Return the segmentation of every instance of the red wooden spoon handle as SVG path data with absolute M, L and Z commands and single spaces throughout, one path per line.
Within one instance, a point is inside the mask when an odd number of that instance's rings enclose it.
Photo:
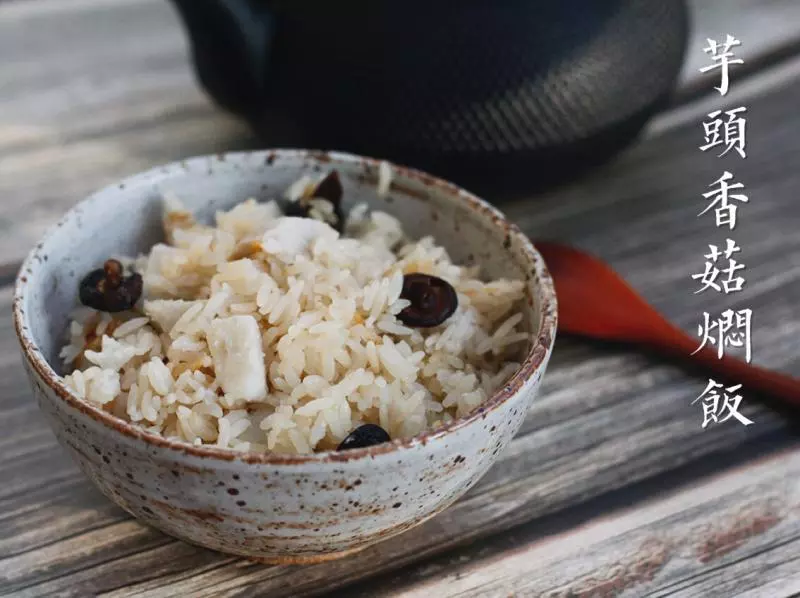
M 745 391 L 750 390 L 783 400 L 796 407 L 800 407 L 800 380 L 780 373 L 766 370 L 727 355 L 720 359 L 716 351 L 707 347 L 693 355 L 698 346 L 698 341 L 671 324 L 631 288 L 620 276 L 599 260 L 573 248 L 556 243 L 536 242 L 536 247 L 543 256 L 554 280 L 559 307 L 559 329 L 563 332 L 603 340 L 627 342 L 646 347 L 689 364 L 698 365 L 715 377 L 715 382 L 733 385 L 742 384 Z
M 651 348 L 679 359 L 683 359 L 689 363 L 696 364 L 719 378 L 717 382 L 725 381 L 729 384 L 742 384 L 743 388 L 784 400 L 800 408 L 800 380 L 747 363 L 743 360 L 726 355 L 720 358 L 716 350 L 706 347 L 692 355 L 698 349 L 698 340 L 675 328 L 669 336 L 665 331 L 658 341 L 650 343 Z

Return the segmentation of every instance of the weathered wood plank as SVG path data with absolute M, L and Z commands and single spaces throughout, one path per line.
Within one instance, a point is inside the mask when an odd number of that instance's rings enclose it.
M 17 264 L 45 230 L 71 206 L 91 192 L 122 177 L 168 161 L 225 150 L 246 149 L 258 144 L 243 125 L 213 106 L 197 86 L 189 65 L 186 40 L 172 7 L 164 0 L 70 0 L 20 0 L 0 4 L 0 81 L 5 82 L 0 100 L 0 196 L 14 199 L 0 203 L 0 264 Z M 742 53 L 753 63 L 797 42 L 800 34 L 793 25 L 800 19 L 800 5 L 790 0 L 753 3 L 747 0 L 693 0 L 694 34 L 681 84 L 686 93 L 715 85 L 710 78 L 703 79 L 697 70 L 707 56 L 701 52 L 704 38 L 731 32 L 743 39 Z
M 214 107 L 197 86 L 187 58 L 186 39 L 170 3 L 158 0 L 56 2 L 32 1 L 0 5 L 0 80 L 4 81 L 0 104 L 0 197 L 9 198 L 0 207 L 1 262 L 18 262 L 59 214 L 93 190 L 143 169 L 181 157 L 250 147 L 253 141 L 243 124 Z
M 709 56 L 703 52 L 709 38 L 721 41 L 730 33 L 743 43 L 735 49 L 737 55 L 746 61 L 741 67 L 731 67 L 733 84 L 738 80 L 736 74 L 763 68 L 764 64 L 796 50 L 800 44 L 800 29 L 796 26 L 800 18 L 800 5 L 796 2 L 780 0 L 759 1 L 745 0 L 689 0 L 692 23 L 692 33 L 687 50 L 686 60 L 680 76 L 679 96 L 686 97 L 718 84 L 711 74 L 702 75 L 698 70 L 709 64 Z
M 258 567 L 192 548 L 134 524 L 86 484 L 48 436 L 26 389 L 13 353 L 9 321 L 0 330 L 0 415 L 13 418 L 15 434 L 8 442 L 18 457 L 0 464 L 0 478 L 13 480 L 0 498 L 4 527 L 12 531 L 0 541 L 0 575 L 6 589 L 32 595 L 55 592 L 161 595 L 165 591 L 202 596 L 247 591 L 313 593 L 395 567 L 413 562 L 476 538 L 485 537 L 569 507 L 704 456 L 734 449 L 761 437 L 791 438 L 782 419 L 749 401 L 744 411 L 759 423 L 754 427 L 722 426 L 700 432 L 698 411 L 688 405 L 702 385 L 676 368 L 657 364 L 631 353 L 560 342 L 540 400 L 534 406 L 520 434 L 500 461 L 465 499 L 423 527 L 375 548 L 365 557 L 303 569 Z M 796 317 L 798 278 L 796 242 L 768 244 L 762 239 L 757 247 L 758 262 L 750 269 L 749 299 L 764 309 L 758 328 L 763 347 L 756 354 L 757 361 L 797 372 Z M 618 250 L 613 230 L 603 227 L 594 205 L 584 206 L 606 238 L 599 246 L 609 248 L 618 263 L 635 265 L 631 272 L 642 291 L 686 324 L 694 317 L 683 297 L 691 294 L 684 262 L 664 263 L 662 268 L 650 268 L 628 249 Z M 602 203 L 616 197 L 626 178 L 636 178 L 649 161 L 634 169 L 620 163 L 605 192 L 599 184 L 593 196 Z M 626 230 L 641 237 L 652 228 L 646 213 L 633 214 Z M 777 177 L 773 208 L 787 205 L 793 188 Z M 543 203 L 542 215 L 547 227 L 567 226 L 546 208 L 555 197 Z M 614 208 L 630 214 L 638 197 L 622 198 Z M 651 256 L 664 251 L 657 239 L 646 253 Z M 569 200 L 561 204 L 566 213 L 578 208 Z M 65 512 L 65 517 L 47 518 L 44 512 Z M 770 221 L 783 229 L 782 220 L 773 216 Z M 676 143 L 668 137 L 656 143 Z M 8 290 L 2 295 L 8 306 Z
M 555 598 L 579 596 L 695 596 L 727 598 L 751 591 L 775 598 L 800 593 L 800 447 L 784 452 L 658 499 L 555 536 L 538 537 L 536 527 L 512 531 L 513 539 L 503 538 L 501 549 L 490 544 L 449 555 L 409 574 L 388 578 L 352 595 L 406 598 L 474 596 L 505 598 L 510 595 Z
M 13 353 L 8 321 L 0 332 L 0 370 L 0 415 L 11 418 L 15 434 L 4 443 L 17 457 L 0 465 L 0 477 L 13 481 L 2 494 L 3 527 L 12 531 L 0 540 L 0 570 L 5 588 L 32 595 L 55 592 L 161 595 L 168 590 L 179 594 L 214 595 L 220 592 L 291 592 L 310 594 L 398 566 L 409 565 L 447 549 L 565 509 L 702 457 L 736 449 L 760 437 L 791 437 L 783 420 L 748 401 L 744 411 L 758 423 L 754 427 L 723 426 L 700 432 L 698 411 L 688 405 L 702 387 L 701 380 L 631 353 L 560 342 L 540 400 L 533 408 L 519 437 L 477 488 L 451 509 L 419 529 L 375 548 L 365 557 L 302 569 L 257 567 L 174 542 L 134 524 L 89 487 L 48 436 L 26 390 Z M 691 267 L 714 231 L 710 224 L 694 217 L 699 209 L 693 199 L 723 163 L 693 150 L 697 126 L 690 124 L 642 144 L 590 179 L 546 196 L 533 206 L 510 203 L 503 207 L 531 232 L 579 242 L 611 261 L 654 303 L 689 329 L 702 309 L 720 309 L 729 302 L 719 297 L 692 297 Z M 789 164 L 800 150 L 792 118 L 798 84 L 754 105 L 749 158 L 735 170 L 747 183 L 754 199 L 742 212 L 737 238 L 747 254 L 749 284 L 736 300 L 757 308 L 757 361 L 792 372 L 800 370 L 796 340 L 800 286 L 798 214 L 794 206 L 795 172 L 775 164 L 769 148 L 779 144 Z M 616 233 L 617 214 L 625 214 L 625 237 Z M 65 513 L 61 518 L 47 518 L 47 512 Z M 692 172 L 691 177 L 675 177 L 675 173 Z
M 746 429 L 732 424 L 699 431 L 699 411 L 688 404 L 702 389 L 702 380 L 628 351 L 561 340 L 541 396 L 509 450 L 468 496 L 434 520 L 357 558 L 302 569 L 258 566 L 179 543 L 136 523 L 92 489 L 58 447 L 36 411 L 17 360 L 9 320 L 0 320 L 0 416 L 13 433 L 1 438 L 0 495 L 0 593 L 34 597 L 49 593 L 80 596 L 108 593 L 119 596 L 309 595 L 403 565 L 417 579 L 428 565 L 423 560 L 477 539 L 502 537 L 503 530 L 533 526 L 546 517 L 556 518 L 572 507 L 598 504 L 598 498 L 704 458 L 737 460 L 725 455 L 740 448 L 743 459 L 763 441 L 773 447 L 796 436 L 783 419 L 746 399 L 745 412 L 758 423 Z M 0 96 L 0 197 L 15 197 L 0 204 L 0 227 L 7 222 L 0 246 L 5 258 L 16 260 L 46 225 L 86 192 L 120 176 L 177 157 L 251 145 L 245 129 L 215 110 L 195 87 L 186 65 L 184 44 L 167 4 L 150 0 L 26 1 L 0 5 L 0 80 L 16 81 Z M 703 310 L 718 311 L 734 301 L 703 295 L 694 298 L 690 274 L 701 265 L 705 244 L 722 240 L 707 220 L 694 218 L 702 207 L 698 195 L 727 167 L 746 183 L 752 199 L 735 234 L 746 256 L 748 285 L 735 302 L 756 309 L 756 361 L 794 373 L 800 372 L 797 338 L 800 300 L 800 215 L 794 199 L 798 181 L 792 167 L 800 150 L 795 110 L 800 93 L 795 70 L 777 94 L 751 102 L 748 161 L 719 161 L 694 149 L 701 142 L 699 121 L 667 117 L 655 136 L 582 182 L 553 192 L 532 203 L 507 202 L 503 208 L 532 234 L 574 241 L 608 259 L 656 305 L 689 330 Z M 753 588 L 770 580 L 754 556 Z M 8 314 L 9 288 L 0 291 L 0 311 Z M 63 36 L 80 33 L 81 44 L 62 44 Z M 761 11 L 788 4 L 782 2 L 759 6 Z M 776 597 L 790 585 L 772 585 L 777 592 Z M 624 215 L 625 235 L 617 232 Z M 731 29 L 748 43 L 751 37 Z

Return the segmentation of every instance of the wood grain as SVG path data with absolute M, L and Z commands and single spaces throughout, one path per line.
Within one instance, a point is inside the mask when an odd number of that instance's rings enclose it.
M 719 83 L 714 74 L 700 74 L 699 69 L 709 64 L 709 55 L 703 52 L 709 38 L 720 41 L 724 40 L 727 34 L 731 34 L 743 43 L 734 50 L 745 63 L 737 67 L 731 67 L 731 80 L 734 86 L 746 73 L 763 70 L 764 66 L 796 52 L 800 44 L 800 29 L 796 26 L 800 19 L 800 4 L 789 0 L 771 0 L 755 2 L 751 0 L 689 0 L 692 25 L 692 34 L 689 41 L 685 62 L 681 73 L 678 97 L 684 101 L 710 89 Z
M 502 549 L 487 543 L 477 551 L 459 551 L 417 570 L 415 575 L 394 576 L 353 595 L 405 598 L 475 596 L 504 598 L 510 595 L 555 598 L 616 595 L 728 598 L 762 590 L 769 596 L 788 596 L 800 591 L 800 447 L 787 451 L 649 502 L 558 535 L 540 538 L 532 528 L 513 531 L 513 544 L 504 538 Z M 761 586 L 768 571 L 769 588 Z
M 703 378 L 624 349 L 560 338 L 542 393 L 509 450 L 465 498 L 433 520 L 356 558 L 303 568 L 260 566 L 181 543 L 135 522 L 95 491 L 61 450 L 36 409 L 19 363 L 9 317 L 0 320 L 0 416 L 9 432 L 0 439 L 0 579 L 0 596 L 209 596 L 312 595 L 381 575 L 381 587 L 399 587 L 410 592 L 455 585 L 464 596 L 499 591 L 505 581 L 518 584 L 522 596 L 541 578 L 548 589 L 581 588 L 614 564 L 655 567 L 659 552 L 636 552 L 654 532 L 679 546 L 644 585 L 628 587 L 628 594 L 710 595 L 741 577 L 754 596 L 787 596 L 795 591 L 797 532 L 797 451 L 781 454 L 686 493 L 620 513 L 622 507 L 715 470 L 791 444 L 799 432 L 785 418 L 746 395 L 743 410 L 757 424 L 746 428 L 730 423 L 700 431 L 701 413 L 691 402 L 705 386 Z M 755 309 L 755 361 L 797 375 L 800 371 L 800 211 L 796 202 L 800 125 L 795 114 L 800 96 L 800 68 L 788 68 L 778 77 L 752 75 L 761 82 L 727 99 L 748 104 L 748 160 L 719 160 L 696 149 L 702 142 L 699 120 L 709 104 L 699 103 L 661 118 L 646 140 L 591 176 L 537 198 L 510 198 L 501 207 L 531 235 L 573 242 L 605 258 L 671 319 L 691 331 L 700 315 L 738 305 Z M 7 273 L 48 224 L 87 192 L 126 174 L 186 155 L 249 147 L 255 143 L 243 127 L 214 108 L 195 86 L 187 64 L 185 43 L 169 5 L 159 0 L 19 0 L 0 5 L 0 80 L 5 81 L 0 100 L 0 260 Z M 701 268 L 707 244 L 725 241 L 709 220 L 695 217 L 703 207 L 700 195 L 725 167 L 736 174 L 752 197 L 734 234 L 748 268 L 746 289 L 733 297 L 695 295 L 690 275 Z M 780 520 L 730 552 L 704 562 L 684 551 L 694 544 L 688 531 L 708 513 L 719 511 L 708 537 L 723 537 L 737 526 L 727 517 L 760 505 L 757 493 L 778 498 Z M 774 15 L 774 36 L 730 27 L 756 54 L 773 55 L 798 32 Z M 777 13 L 790 20 L 797 3 L 775 1 L 754 6 L 736 0 L 747 27 Z M 531 582 L 511 571 L 519 556 L 555 563 L 552 547 L 560 547 L 562 567 L 530 565 Z M 731 2 L 705 2 L 697 16 L 726 30 L 713 15 Z M 755 510 L 748 521 L 767 526 L 771 511 Z M 9 314 L 10 288 L 0 288 L 0 312 Z M 374 595 L 375 585 L 358 585 L 355 595 Z M 589 557 L 573 548 L 585 545 L 593 550 Z M 453 562 L 464 578 L 449 577 Z M 505 575 L 489 579 L 493 566 Z
M 0 495 L 3 526 L 12 531 L 0 540 L 0 575 L 4 591 L 33 596 L 56 591 L 63 595 L 196 595 L 313 594 L 401 566 L 426 568 L 425 559 L 477 539 L 501 536 L 503 531 L 592 502 L 626 487 L 625 501 L 633 499 L 631 485 L 704 458 L 719 458 L 738 449 L 746 459 L 760 440 L 773 447 L 794 437 L 785 420 L 747 398 L 744 412 L 758 423 L 749 428 L 728 424 L 700 432 L 700 413 L 689 404 L 703 387 L 701 379 L 621 349 L 589 346 L 561 339 L 539 401 L 535 404 L 519 436 L 479 485 L 455 506 L 422 527 L 376 547 L 364 557 L 300 569 L 258 566 L 210 553 L 172 540 L 132 522 L 87 485 L 53 442 L 31 400 L 12 352 L 10 329 L 0 330 L 1 410 L 14 434 L 0 444 L 16 456 L 0 465 L 0 478 L 13 480 Z M 698 174 L 674 180 L 669 168 L 687 169 L 683 156 L 691 153 L 695 127 L 688 126 L 643 144 L 587 182 L 543 198 L 534 215 L 513 203 L 503 206 L 529 229 L 539 227 L 563 238 L 576 238 L 620 267 L 641 291 L 673 318 L 689 327 L 701 308 L 721 308 L 726 299 L 705 297 L 701 306 L 691 296 L 688 265 L 714 230 L 696 218 L 692 198 L 705 172 L 716 172 L 717 163 L 710 157 L 704 170 L 697 167 L 704 160 L 690 160 Z M 737 230 L 741 245 L 749 239 L 750 283 L 738 299 L 759 307 L 757 362 L 791 371 L 800 369 L 796 347 L 800 269 L 792 170 L 767 169 L 756 182 L 764 188 Z M 792 111 L 792 95 L 764 99 L 764 114 L 775 115 L 755 126 L 750 159 L 755 162 L 759 146 L 785 134 L 782 146 L 791 156 L 793 135 L 786 131 L 782 113 Z M 612 226 L 619 214 L 626 214 L 626 237 L 621 237 Z M 767 160 L 760 157 L 756 170 L 764 172 Z
M 800 68 L 787 70 L 793 79 L 782 80 L 772 92 L 758 86 L 754 97 L 733 95 L 725 101 L 703 103 L 704 107 L 722 109 L 747 106 L 747 159 L 729 155 L 719 159 L 712 152 L 704 153 L 697 148 L 703 144 L 702 116 L 665 130 L 625 152 L 611 164 L 575 182 L 537 197 L 536 203 L 510 200 L 499 206 L 533 238 L 548 238 L 574 243 L 608 261 L 669 318 L 691 330 L 703 311 L 721 310 L 725 306 L 745 306 L 754 300 L 753 293 L 773 293 L 775 300 L 766 300 L 774 308 L 782 309 L 790 326 L 800 315 L 792 303 L 797 301 L 800 288 L 797 278 L 800 265 L 800 237 L 796 233 L 800 224 L 800 211 L 794 199 L 797 180 L 793 165 L 800 157 L 800 144 L 796 140 L 800 127 L 795 108 L 800 98 Z M 695 295 L 696 285 L 689 277 L 702 269 L 709 244 L 723 245 L 727 237 L 734 238 L 742 250 L 739 260 L 747 265 L 747 284 L 742 292 L 723 298 L 706 293 Z M 732 172 L 750 199 L 740 210 L 735 231 L 717 229 L 711 213 L 698 217 L 707 204 L 702 195 L 725 170 Z M 772 261 L 772 255 L 779 256 L 780 263 Z
M 164 0 L 19 0 L 0 4 L 0 81 L 7 82 L 0 97 L 0 197 L 14 198 L 0 203 L 0 264 L 16 264 L 63 212 L 93 191 L 120 178 L 163 163 L 194 155 L 249 148 L 259 145 L 244 125 L 217 109 L 197 86 L 189 63 L 186 38 L 171 5 Z M 696 71 L 706 57 L 701 48 L 706 37 L 732 32 L 745 42 L 741 52 L 753 66 L 797 42 L 800 5 L 792 0 L 777 0 L 756 3 L 745 0 L 693 0 L 694 31 L 680 85 L 686 98 L 710 89 L 716 82 Z
M 182 157 L 251 147 L 253 141 L 243 124 L 214 107 L 197 86 L 187 58 L 186 39 L 170 4 L 165 1 L 111 1 L 45 2 L 36 0 L 0 5 L 0 78 L 5 83 L 0 98 L 0 197 L 13 198 L 0 204 L 0 262 L 18 262 L 59 215 L 87 194 L 122 177 Z

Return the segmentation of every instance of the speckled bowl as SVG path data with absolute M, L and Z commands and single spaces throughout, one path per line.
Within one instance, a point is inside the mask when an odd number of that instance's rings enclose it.
M 377 161 L 344 154 L 280 150 L 197 158 L 157 168 L 102 190 L 78 205 L 39 243 L 23 265 L 17 282 L 13 311 L 23 359 L 37 401 L 58 438 L 89 477 L 105 495 L 140 520 L 178 538 L 216 550 L 271 562 L 296 563 L 339 557 L 409 529 L 441 511 L 467 491 L 483 475 L 518 430 L 537 391 L 550 356 L 556 330 L 556 302 L 552 283 L 543 261 L 529 240 L 493 207 L 453 185 L 409 169 L 396 167 L 391 193 L 383 201 L 376 196 Z M 215 210 L 227 208 L 247 198 L 277 195 L 301 175 L 335 168 L 340 172 L 348 202 L 365 201 L 397 216 L 412 236 L 433 235 L 446 246 L 457 263 L 480 262 L 486 276 L 515 276 L 526 281 L 525 320 L 535 339 L 519 372 L 478 410 L 446 426 L 414 438 L 343 452 L 324 452 L 308 456 L 239 453 L 213 447 L 198 447 L 153 435 L 76 398 L 61 382 L 57 357 L 71 311 L 76 304 L 78 279 L 111 254 L 137 254 L 160 240 L 161 193 L 174 190 L 194 212 L 210 220 Z

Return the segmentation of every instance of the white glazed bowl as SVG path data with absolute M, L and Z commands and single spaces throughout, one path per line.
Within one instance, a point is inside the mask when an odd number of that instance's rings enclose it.
M 389 198 L 381 200 L 376 193 L 378 161 L 337 153 L 278 150 L 197 158 L 157 168 L 100 191 L 75 207 L 36 247 L 24 263 L 17 282 L 14 304 L 15 326 L 34 394 L 56 435 L 82 469 L 105 495 L 137 518 L 169 534 L 212 549 L 272 562 L 309 562 L 341 556 L 411 528 L 441 511 L 475 484 L 517 432 L 536 393 L 549 360 L 556 330 L 556 302 L 552 282 L 542 259 L 528 239 L 491 206 L 455 186 L 413 170 L 394 166 L 394 180 Z M 441 428 L 411 439 L 342 452 L 323 452 L 307 456 L 243 453 L 212 447 L 197 447 L 151 434 L 77 398 L 62 384 L 57 357 L 72 308 L 76 306 L 78 280 L 110 255 L 142 253 L 161 238 L 162 191 L 173 190 L 200 218 L 211 218 L 216 210 L 229 208 L 247 198 L 276 196 L 302 175 L 334 168 L 341 174 L 347 205 L 363 200 L 395 215 L 414 238 L 431 234 L 448 249 L 455 263 L 479 262 L 486 277 L 513 277 L 526 280 L 525 322 L 536 338 L 519 372 L 478 410 Z

